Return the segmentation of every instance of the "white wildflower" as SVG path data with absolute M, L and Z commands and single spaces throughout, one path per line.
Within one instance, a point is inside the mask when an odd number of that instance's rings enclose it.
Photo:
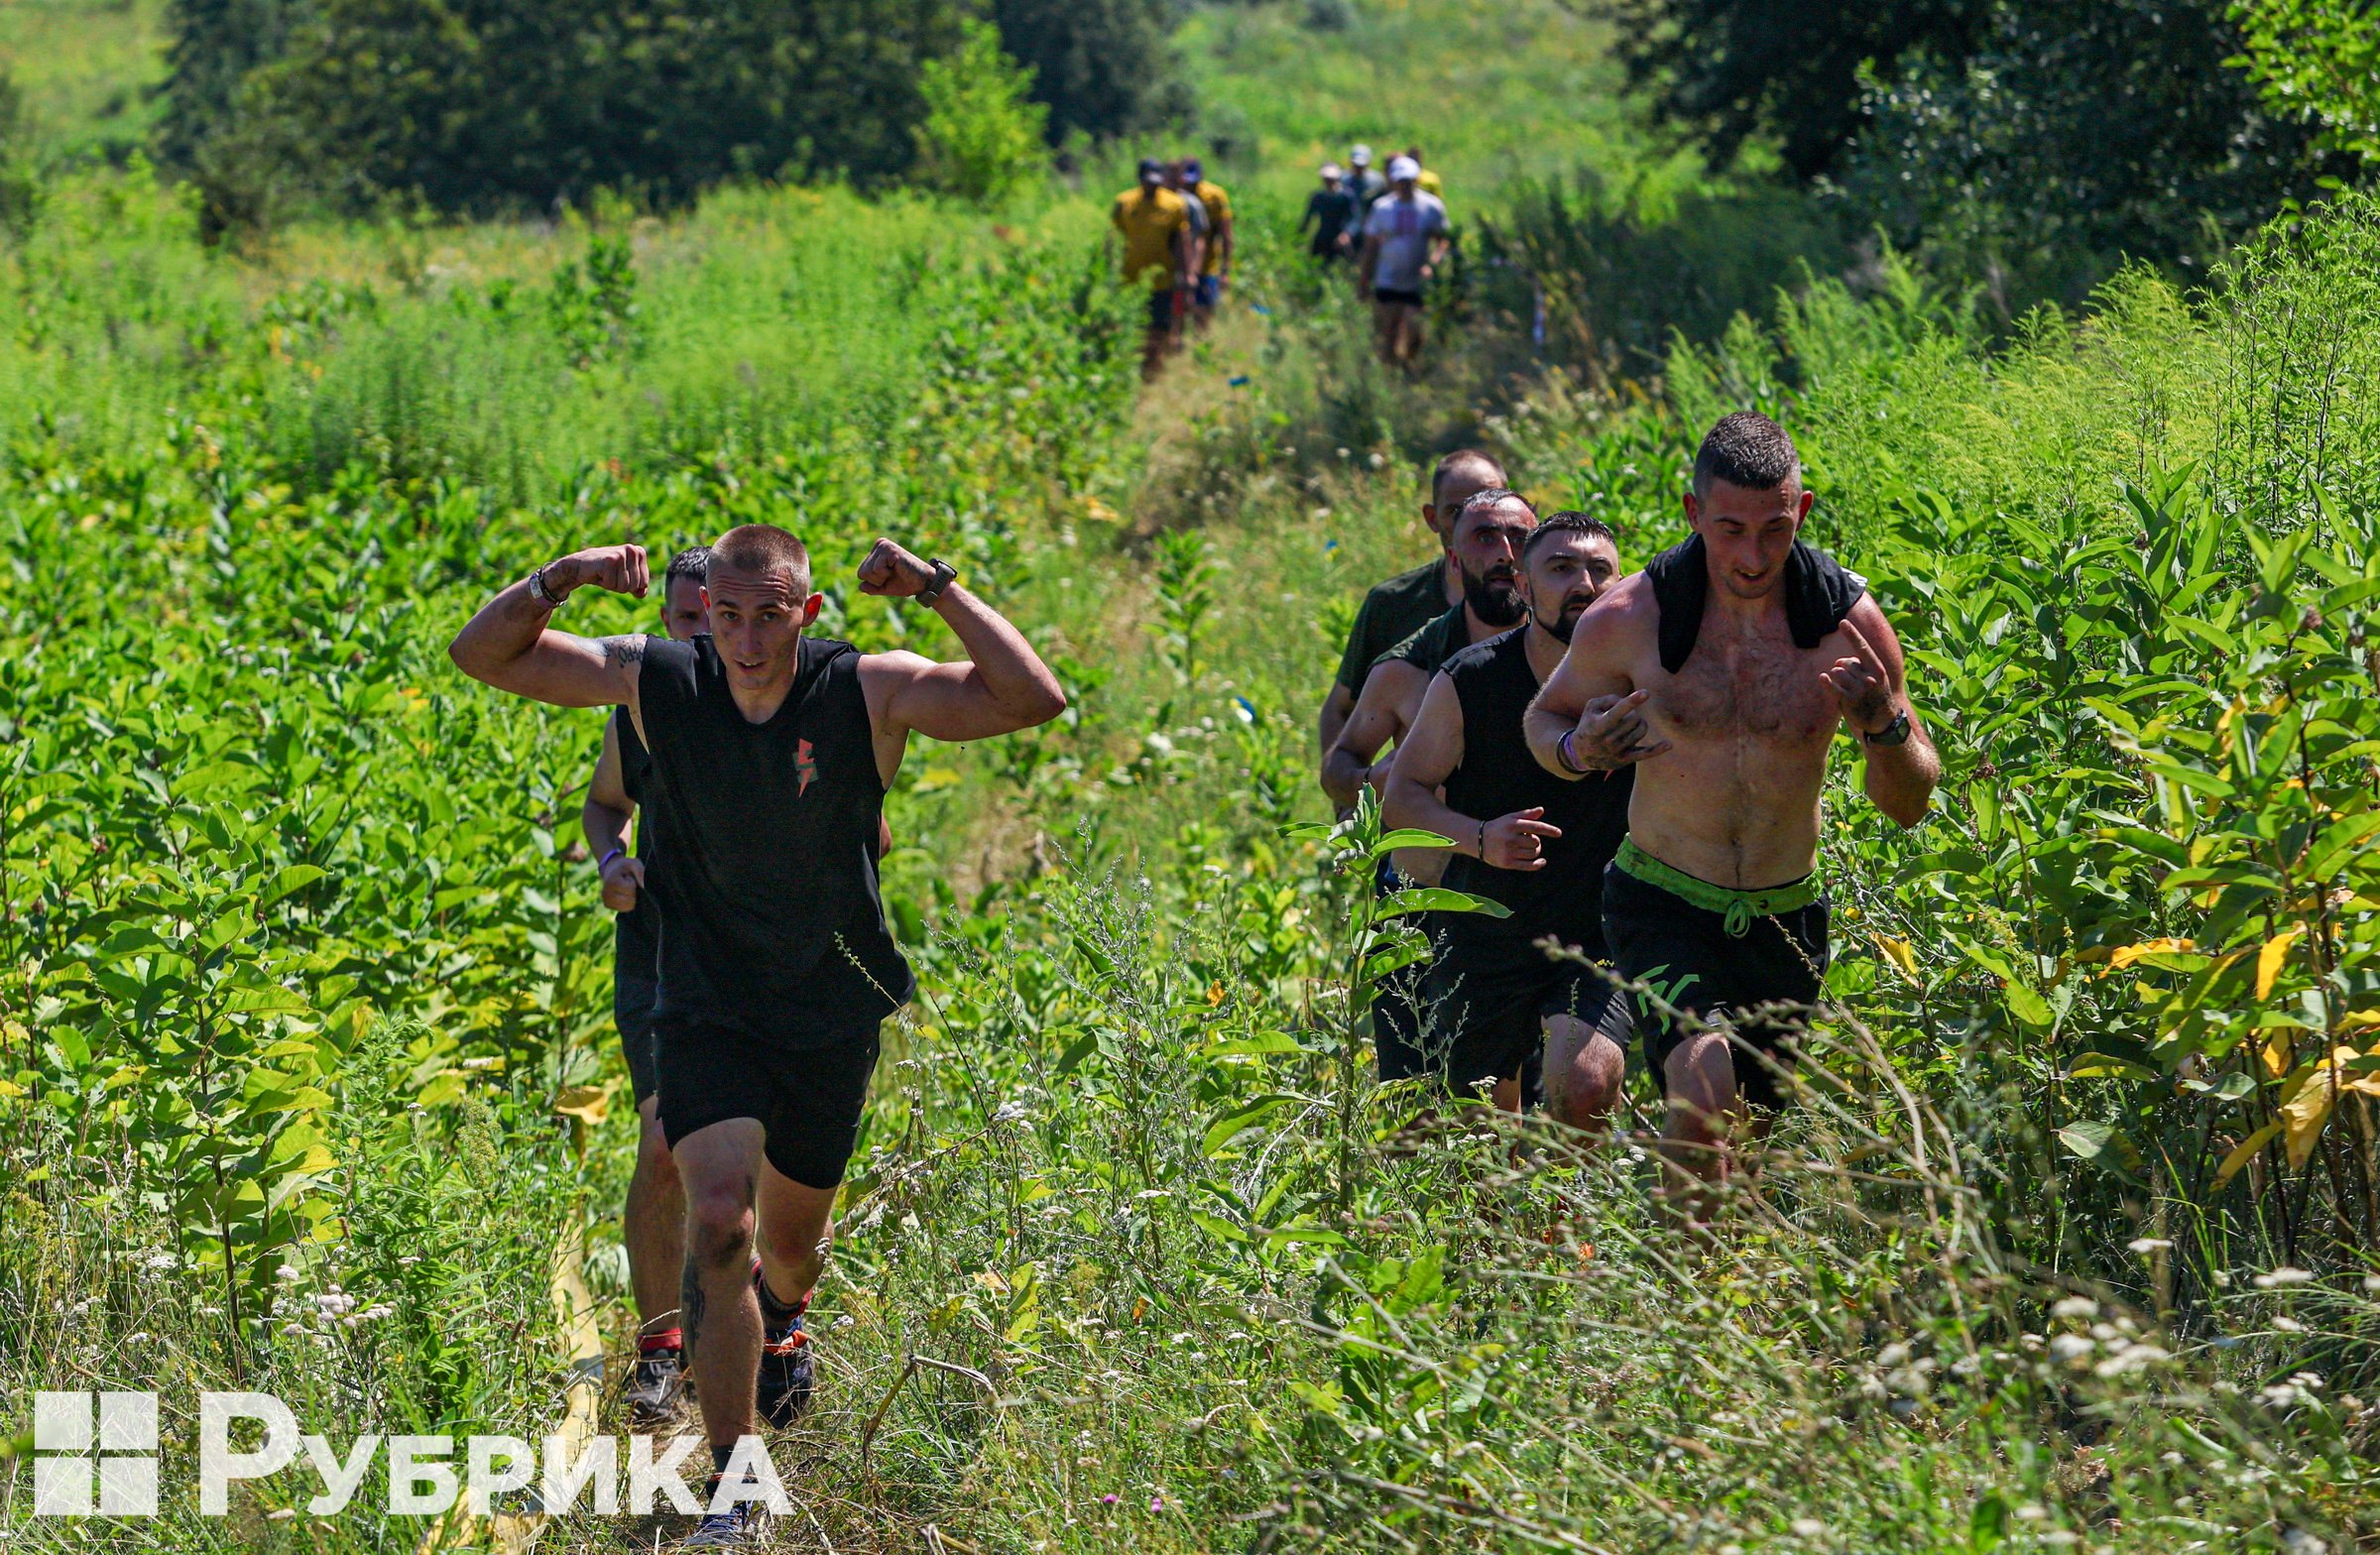
M 2256 1276 L 2253 1282 L 2258 1289 L 2271 1289 L 2297 1285 L 2311 1282 L 2315 1276 L 2309 1271 L 2298 1267 L 2282 1266 L 2267 1273 Z

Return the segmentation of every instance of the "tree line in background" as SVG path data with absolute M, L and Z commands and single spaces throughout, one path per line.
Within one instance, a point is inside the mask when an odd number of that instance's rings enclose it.
M 544 207 L 612 186 L 671 204 L 726 177 L 845 178 L 864 186 L 926 175 L 967 195 L 993 194 L 1038 147 L 1119 134 L 1182 111 L 1185 99 L 1167 48 L 1175 0 L 175 0 L 160 160 L 197 183 L 210 231 L 270 224 L 280 212 L 313 203 L 367 209 L 395 197 L 461 214 Z
M 1926 256 L 1938 270 L 1987 283 L 2007 309 L 2047 296 L 2075 301 L 2127 258 L 2196 274 L 2274 210 L 2351 178 L 2374 148 L 2374 15 L 2369 0 L 1852 0 L 1817 7 L 1790 0 L 1623 0 L 1620 44 L 1635 85 L 1649 93 L 1655 111 L 1724 168 L 1751 143 L 1771 143 L 1791 177 L 1837 198 L 1846 219 Z

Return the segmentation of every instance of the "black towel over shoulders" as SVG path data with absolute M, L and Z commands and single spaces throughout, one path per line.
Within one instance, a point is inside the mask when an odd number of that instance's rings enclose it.
M 1865 579 L 1844 567 L 1830 555 L 1797 539 L 1788 557 L 1784 575 L 1785 602 L 1789 630 L 1797 649 L 1813 650 L 1838 629 L 1866 589 Z M 1644 567 L 1659 609 L 1658 650 L 1663 670 L 1675 674 L 1683 666 L 1697 642 L 1707 601 L 1709 577 L 1704 540 L 1697 535 L 1659 554 Z

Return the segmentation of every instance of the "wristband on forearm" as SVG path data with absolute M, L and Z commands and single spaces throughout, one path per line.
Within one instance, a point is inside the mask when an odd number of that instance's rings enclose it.
M 1488 822 L 1484 819 L 1479 822 L 1477 845 L 1478 856 L 1483 863 L 1487 863 L 1485 837 Z
M 1586 776 L 1592 770 L 1578 763 L 1573 748 L 1573 742 L 1576 730 L 1566 730 L 1557 743 L 1557 759 L 1566 772 L 1578 777 Z
M 613 859 L 625 856 L 625 847 L 615 846 L 601 857 L 598 863 L 598 871 L 599 875 L 603 873 Z

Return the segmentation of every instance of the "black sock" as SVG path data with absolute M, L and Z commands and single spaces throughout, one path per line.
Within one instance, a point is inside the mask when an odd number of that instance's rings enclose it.
M 764 1275 L 756 1278 L 755 1282 L 762 1312 L 767 1323 L 778 1325 L 791 1321 L 804 1310 L 807 1301 L 785 1302 L 774 1296 Z
M 734 1444 L 723 1446 L 714 1444 L 712 1450 L 714 1461 L 714 1485 L 723 1478 L 735 1450 Z

